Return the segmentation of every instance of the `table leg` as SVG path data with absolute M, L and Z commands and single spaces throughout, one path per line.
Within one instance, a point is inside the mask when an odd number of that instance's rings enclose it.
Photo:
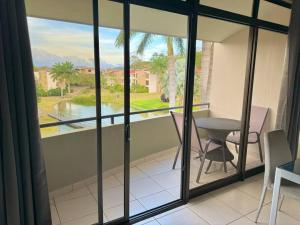
M 226 148 L 226 144 L 224 143 L 222 148 L 223 158 L 224 168 L 224 172 L 227 173 L 226 157 L 225 148 Z
M 280 170 L 276 169 L 275 178 L 273 189 L 272 202 L 271 208 L 270 217 L 269 225 L 276 225 L 276 221 L 278 206 L 280 190 L 281 180 L 281 174 Z

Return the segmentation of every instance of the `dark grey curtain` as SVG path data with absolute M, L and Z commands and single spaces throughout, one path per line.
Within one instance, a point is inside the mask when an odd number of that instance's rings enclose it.
M 300 0 L 294 0 L 292 8 L 291 20 L 289 29 L 288 40 L 288 63 L 287 86 L 287 93 L 286 116 L 286 123 L 285 127 L 292 152 L 295 158 L 297 154 L 298 142 L 299 138 L 300 116 Z
M 0 225 L 50 225 L 51 221 L 49 201 L 46 178 L 45 168 L 41 149 L 40 136 L 38 124 L 37 100 L 36 100 L 33 68 L 26 18 L 24 0 L 0 0 Z

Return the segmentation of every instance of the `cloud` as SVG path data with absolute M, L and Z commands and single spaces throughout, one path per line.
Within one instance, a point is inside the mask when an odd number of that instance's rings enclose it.
M 42 49 L 53 54 L 64 56 L 78 56 L 85 58 L 89 58 L 93 57 L 93 35 L 92 30 L 85 25 L 78 25 L 77 27 L 73 25 L 68 26 L 69 23 L 53 21 L 45 20 L 44 19 L 28 18 L 28 23 L 29 31 L 31 42 L 32 47 Z

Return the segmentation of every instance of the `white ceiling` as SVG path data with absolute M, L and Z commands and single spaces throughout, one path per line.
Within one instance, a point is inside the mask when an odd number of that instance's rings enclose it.
M 130 25 L 132 30 L 167 35 L 185 37 L 187 36 L 187 17 L 182 15 L 171 13 L 143 7 L 132 5 L 130 9 Z M 44 18 L 77 23 L 92 24 L 92 1 L 82 0 L 26 0 L 27 15 L 34 17 Z M 199 17 L 197 39 L 221 42 L 236 32 L 244 28 L 243 26 L 236 24 L 203 17 Z M 100 26 L 118 28 L 122 28 L 123 15 L 122 8 L 122 4 L 106 0 L 99 0 L 99 18 Z M 201 3 L 211 6 L 228 10 L 246 15 L 250 13 L 249 6 L 251 9 L 252 0 L 201 0 Z M 289 21 L 289 10 L 283 7 L 275 6 L 271 3 L 262 1 L 261 9 L 259 14 L 260 18 L 275 22 L 279 22 L 287 25 Z

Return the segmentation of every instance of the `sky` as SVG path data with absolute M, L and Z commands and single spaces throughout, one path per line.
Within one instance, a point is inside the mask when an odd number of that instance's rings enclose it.
M 30 38 L 32 48 L 39 49 L 55 55 L 69 57 L 79 57 L 85 59 L 93 59 L 93 27 L 90 25 L 85 25 L 59 21 L 29 17 L 27 18 Z M 118 29 L 99 27 L 100 47 L 100 58 L 107 63 L 114 65 L 119 65 L 123 64 L 123 48 L 118 48 L 114 45 L 116 37 L 117 37 L 120 31 Z M 145 52 L 141 57 L 144 60 L 149 60 L 154 53 L 166 53 L 167 49 L 162 36 L 157 35 Z M 135 54 L 139 41 L 140 34 L 131 40 L 131 55 L 135 55 Z M 201 49 L 201 41 L 198 41 L 197 48 Z

